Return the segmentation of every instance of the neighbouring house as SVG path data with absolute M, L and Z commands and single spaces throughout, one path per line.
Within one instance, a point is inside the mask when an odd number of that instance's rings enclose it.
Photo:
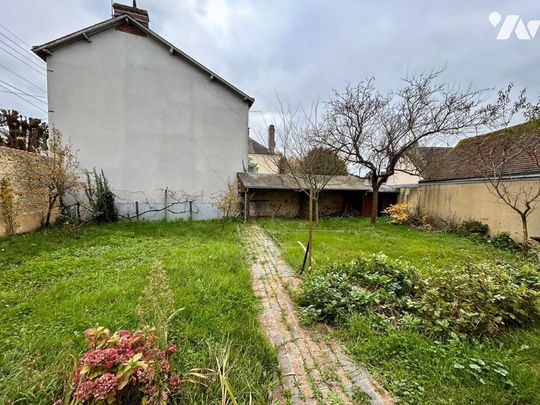
M 395 186 L 397 185 L 401 186 L 418 184 L 423 178 L 421 174 L 425 172 L 434 173 L 440 166 L 440 161 L 452 147 L 414 147 L 400 160 L 396 166 L 396 172 L 388 178 L 386 184 Z
M 500 170 L 501 176 L 497 176 L 509 191 L 517 195 L 523 190 L 540 187 L 540 171 L 534 159 L 540 159 L 540 131 L 537 126 L 523 124 L 504 130 L 468 138 L 461 141 L 453 148 L 439 148 L 432 150 L 419 148 L 411 161 L 416 161 L 420 178 L 418 184 L 401 184 L 400 201 L 408 203 L 422 213 L 449 221 L 460 222 L 470 219 L 476 219 L 489 225 L 490 233 L 509 232 L 515 240 L 522 241 L 522 226 L 520 216 L 499 198 L 490 192 L 487 177 L 492 176 L 492 170 Z M 528 217 L 529 237 L 536 239 L 540 238 L 540 199 L 532 204 L 538 208 Z M 510 152 L 501 146 L 506 144 L 512 147 L 512 136 L 517 136 L 536 153 L 536 157 L 532 157 L 519 150 Z M 485 155 L 490 159 L 487 163 Z M 506 163 L 502 166 L 504 159 Z
M 113 17 L 65 36 L 35 47 L 33 51 L 47 63 L 49 125 L 60 130 L 71 142 L 78 155 L 82 167 L 103 169 L 116 195 L 120 212 L 133 216 L 136 201 L 140 211 L 149 211 L 180 201 L 194 208 L 189 216 L 198 219 L 218 217 L 219 213 L 211 203 L 214 194 L 225 189 L 228 181 L 235 180 L 237 172 L 246 171 L 248 166 L 248 113 L 254 99 L 185 53 L 150 29 L 148 12 L 139 8 L 113 3 Z M 186 207 L 176 207 L 169 212 L 169 218 L 187 216 Z M 155 218 L 163 218 L 163 213 L 154 213 Z
M 250 137 L 249 140 L 248 152 L 249 166 L 248 172 L 255 173 L 279 173 L 278 164 L 279 155 L 275 151 L 275 129 L 274 125 L 270 125 L 268 129 L 268 148 Z
M 306 218 L 309 211 L 308 205 L 309 201 L 307 194 L 299 188 L 294 179 L 282 174 L 238 173 L 238 179 L 240 192 L 244 203 L 244 218 L 274 217 L 279 218 Z M 320 217 L 351 216 L 370 216 L 372 208 L 372 193 L 370 184 L 366 180 L 352 176 L 334 176 L 320 193 L 319 206 Z M 378 208 L 379 214 L 388 206 L 396 203 L 399 189 L 384 185 L 380 189 Z

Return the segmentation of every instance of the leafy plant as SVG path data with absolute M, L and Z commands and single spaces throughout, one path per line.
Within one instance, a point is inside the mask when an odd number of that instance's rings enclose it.
M 498 248 L 511 250 L 516 251 L 514 250 L 519 250 L 519 244 L 514 241 L 511 237 L 509 232 L 497 232 L 496 234 L 490 237 L 489 242 L 494 246 Z
M 323 274 L 310 277 L 305 280 L 297 297 L 298 304 L 300 305 L 300 313 L 302 320 L 306 323 L 311 323 L 317 321 L 327 321 L 334 322 L 343 319 L 344 317 L 365 307 L 370 299 L 370 294 L 353 285 L 350 280 L 349 276 L 344 272 L 336 270 Z
M 407 224 L 411 216 L 410 212 L 411 210 L 411 205 L 407 203 L 398 203 L 389 206 L 382 212 L 390 216 L 390 222 L 394 224 Z
M 486 235 L 489 230 L 488 225 L 479 221 L 471 219 L 472 220 L 467 220 L 458 225 L 457 232 L 460 234 L 466 236 L 473 235 L 478 235 L 482 236 Z
M 168 399 L 178 395 L 183 382 L 202 382 L 209 377 L 209 370 L 192 369 L 184 375 L 173 374 L 170 370 L 170 358 L 176 351 L 176 346 L 170 342 L 164 347 L 160 347 L 154 330 L 150 329 L 139 330 L 132 332 L 125 330 L 119 330 L 112 334 L 104 326 L 85 330 L 87 346 L 89 350 L 83 354 L 71 379 L 70 389 L 64 403 L 100 404 L 111 403 L 128 404 L 132 403 L 157 404 L 167 403 Z
M 538 266 L 530 263 L 517 267 L 506 264 L 484 262 L 477 265 L 470 264 L 445 268 L 424 275 L 415 268 L 402 261 L 388 259 L 383 253 L 367 258 L 361 258 L 343 265 L 334 265 L 325 274 L 308 277 L 300 288 L 297 299 L 305 321 L 339 321 L 350 314 L 368 310 L 377 314 L 381 322 L 389 321 L 401 327 L 410 328 L 447 335 L 458 333 L 474 336 L 491 335 L 509 327 L 526 325 L 540 318 L 537 300 L 540 295 L 540 271 Z
M 478 265 L 467 264 L 463 267 L 445 268 L 427 277 L 421 279 L 416 289 L 416 296 L 412 304 L 413 309 L 425 322 L 430 329 L 441 332 L 453 331 L 473 335 L 489 335 L 512 326 L 521 326 L 532 322 L 538 318 L 540 313 L 536 302 L 539 296 L 539 290 L 530 287 L 538 277 L 538 268 L 531 273 L 529 265 L 517 268 L 509 265 L 485 262 Z
M 112 222 L 116 222 L 118 219 L 118 212 L 115 203 L 115 194 L 111 191 L 109 183 L 102 169 L 99 173 L 94 167 L 93 172 L 86 171 L 87 182 L 86 183 L 85 192 L 94 220 L 99 223 Z

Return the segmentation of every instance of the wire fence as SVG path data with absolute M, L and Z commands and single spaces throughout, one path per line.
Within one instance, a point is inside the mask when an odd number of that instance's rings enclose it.
M 173 202 L 168 204 L 162 203 L 156 203 L 145 201 L 121 202 L 115 203 L 120 218 L 124 220 L 133 221 L 181 220 L 208 220 L 222 217 L 222 213 L 211 202 L 189 201 Z M 79 202 L 63 206 L 63 215 L 81 222 L 88 220 L 94 217 L 96 213 L 86 204 Z

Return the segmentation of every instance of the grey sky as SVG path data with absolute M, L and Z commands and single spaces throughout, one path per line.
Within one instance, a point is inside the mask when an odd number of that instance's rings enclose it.
M 355 83 L 369 76 L 375 76 L 379 88 L 384 91 L 394 88 L 407 71 L 422 71 L 448 64 L 443 80 L 466 86 L 470 84 L 477 88 L 502 87 L 511 80 L 519 87 L 527 87 L 533 96 L 540 94 L 540 32 L 535 39 L 527 41 L 518 40 L 515 36 L 506 41 L 496 41 L 498 29 L 489 24 L 488 17 L 493 10 L 503 14 L 518 14 L 526 22 L 540 18 L 540 2 L 536 0 L 478 0 L 430 1 L 348 0 L 322 1 L 276 0 L 272 1 L 242 0 L 138 0 L 138 6 L 149 11 L 152 29 L 256 99 L 250 115 L 251 134 L 260 140 L 263 136 L 265 124 L 275 120 L 276 93 L 284 102 L 310 104 L 313 99 L 323 100 L 332 89 L 341 88 L 348 82 Z M 0 0 L 0 23 L 31 45 L 40 44 L 110 17 L 110 0 Z M 0 50 L 0 63 L 45 89 L 45 78 Z M 28 115 L 46 117 L 44 112 L 10 94 L 0 91 L 0 108 L 15 108 Z M 34 95 L 40 95 L 38 90 L 0 66 L 0 79 Z M 46 105 L 29 98 L 34 103 L 46 110 Z M 10 50 L 0 41 L 0 46 Z M 0 33 L 7 34 L 1 27 Z

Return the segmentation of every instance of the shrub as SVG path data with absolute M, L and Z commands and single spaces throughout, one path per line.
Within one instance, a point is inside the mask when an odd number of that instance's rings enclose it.
M 512 250 L 519 250 L 519 244 L 514 241 L 511 237 L 509 232 L 498 232 L 489 239 L 489 243 L 498 248 Z
M 391 260 L 385 255 L 380 253 L 367 258 L 361 257 L 347 264 L 340 266 L 349 274 L 353 277 L 355 281 L 371 291 L 383 290 L 397 297 L 402 297 L 411 293 L 418 277 L 418 270 L 407 263 L 400 260 Z
M 409 222 L 410 216 L 410 212 L 411 208 L 410 204 L 406 203 L 397 203 L 387 207 L 383 212 L 384 213 L 390 216 L 390 222 L 394 224 L 405 224 Z
M 133 403 L 160 404 L 167 403 L 168 399 L 177 396 L 184 381 L 194 381 L 208 377 L 199 370 L 193 370 L 182 376 L 170 372 L 170 359 L 176 350 L 176 346 L 171 343 L 164 347 L 160 347 L 156 344 L 157 340 L 155 334 L 151 329 L 139 330 L 132 333 L 126 330 L 120 330 L 112 334 L 109 330 L 102 327 L 85 330 L 87 346 L 89 350 L 83 354 L 76 368 L 71 380 L 71 389 L 65 402 L 72 401 L 84 404 L 101 404 L 110 403 L 129 404 Z
M 478 235 L 482 236 L 486 235 L 489 229 L 488 225 L 476 220 L 466 220 L 459 225 L 457 229 L 457 233 L 465 236 L 474 235 Z
M 398 260 L 394 262 L 380 253 L 369 258 L 360 258 L 345 265 L 333 266 L 327 274 L 308 277 L 300 288 L 297 300 L 306 321 L 338 321 L 354 312 L 367 311 L 373 312 L 376 316 L 403 327 L 417 326 L 424 331 L 445 334 L 453 332 L 476 336 L 493 334 L 505 328 L 532 323 L 540 317 L 538 302 L 540 287 L 540 271 L 538 264 L 528 263 L 520 267 L 496 263 L 469 264 L 463 267 L 454 267 L 438 270 L 432 269 L 430 275 L 424 276 L 416 268 Z
M 370 294 L 353 285 L 346 273 L 338 271 L 331 271 L 325 274 L 316 275 L 306 279 L 297 297 L 297 301 L 301 308 L 300 312 L 302 320 L 306 323 L 311 323 L 317 321 L 325 321 L 334 322 L 342 319 L 346 316 L 363 308 L 370 301 Z
M 506 327 L 524 325 L 538 318 L 539 314 L 537 305 L 538 291 L 534 286 L 538 281 L 539 271 L 526 265 L 518 269 L 507 264 L 482 263 L 478 265 L 467 265 L 462 268 L 453 268 L 441 269 L 428 277 L 421 279 L 417 286 L 412 308 L 425 322 L 428 328 L 437 331 L 451 331 L 474 335 L 493 334 Z
M 85 189 L 86 194 L 94 220 L 99 223 L 114 222 L 118 221 L 118 212 L 115 203 L 115 194 L 111 191 L 109 183 L 102 169 L 99 173 L 94 167 L 93 172 L 86 172 L 87 182 Z

